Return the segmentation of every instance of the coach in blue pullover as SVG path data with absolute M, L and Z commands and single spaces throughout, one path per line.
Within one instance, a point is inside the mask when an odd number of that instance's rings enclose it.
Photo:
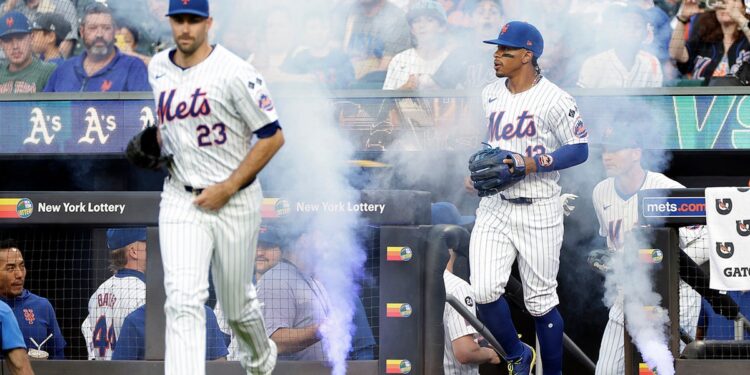
M 64 359 L 64 349 L 66 345 L 57 321 L 55 312 L 51 304 L 47 299 L 34 294 L 24 288 L 26 272 L 25 263 L 17 244 L 12 240 L 1 240 L 0 245 L 0 300 L 9 305 L 13 312 L 23 335 L 26 346 L 35 349 L 39 348 L 33 343 L 41 344 L 51 335 L 53 336 L 39 349 L 45 351 L 49 354 L 49 359 Z
M 114 45 L 116 27 L 111 9 L 104 5 L 97 2 L 86 8 L 80 27 L 80 33 L 86 50 L 83 54 L 71 58 L 60 64 L 50 77 L 44 89 L 45 92 L 93 92 L 152 91 L 148 82 L 146 66 L 140 59 L 123 54 Z

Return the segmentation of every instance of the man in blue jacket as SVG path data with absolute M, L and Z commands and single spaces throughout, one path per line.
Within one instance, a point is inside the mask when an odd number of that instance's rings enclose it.
M 55 312 L 50 302 L 45 298 L 35 295 L 24 288 L 26 272 L 24 259 L 15 241 L 9 239 L 0 241 L 0 301 L 5 302 L 12 309 L 25 340 L 25 346 L 47 352 L 50 359 L 64 359 L 64 349 L 66 345 L 57 321 Z
M 7 304 L 0 302 L 0 347 L 6 360 L 9 369 L 12 375 L 33 375 L 24 340 L 15 317 L 12 311 Z
M 152 91 L 148 82 L 146 66 L 140 59 L 123 54 L 115 47 L 115 33 L 116 27 L 112 12 L 107 6 L 100 3 L 95 3 L 85 9 L 80 28 L 80 33 L 86 49 L 82 55 L 73 57 L 58 66 L 50 78 L 44 90 L 46 92 L 107 92 L 136 91 Z

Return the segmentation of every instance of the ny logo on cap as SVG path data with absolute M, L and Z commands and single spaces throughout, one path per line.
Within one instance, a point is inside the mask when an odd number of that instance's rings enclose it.
M 9 28 L 12 27 L 13 27 L 14 22 L 14 18 L 10 17 L 11 18 L 6 19 L 6 24 Z
M 184 5 L 188 5 L 190 1 L 191 0 L 182 0 L 182 2 Z
M 532 46 L 533 44 L 534 43 L 530 40 L 528 40 L 526 44 L 528 45 L 526 46 Z
M 506 33 L 510 25 L 509 24 L 505 24 L 502 28 L 501 33 L 502 34 Z

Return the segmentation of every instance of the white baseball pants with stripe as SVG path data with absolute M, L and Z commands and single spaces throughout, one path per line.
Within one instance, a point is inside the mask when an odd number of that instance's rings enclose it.
M 485 304 L 495 301 L 504 294 L 513 263 L 517 259 L 522 283 L 526 307 L 533 316 L 542 316 L 560 303 L 556 291 L 560 251 L 563 239 L 563 210 L 558 197 L 535 199 L 532 204 L 520 204 L 502 200 L 499 194 L 481 199 L 477 212 L 476 224 L 471 234 L 470 245 L 470 254 L 471 281 L 477 303 Z
M 204 211 L 193 204 L 195 196 L 174 180 L 166 178 L 161 199 L 159 219 L 160 242 L 164 271 L 164 278 L 167 300 L 165 305 L 166 331 L 165 375 L 205 375 L 206 331 L 204 305 L 208 297 L 208 273 L 211 265 L 217 297 L 223 308 L 226 319 L 239 341 L 240 360 L 248 375 L 270 375 L 276 363 L 276 346 L 265 334 L 264 322 L 252 277 L 256 247 L 260 223 L 260 207 L 262 200 L 260 185 L 255 183 L 238 192 L 217 212 Z

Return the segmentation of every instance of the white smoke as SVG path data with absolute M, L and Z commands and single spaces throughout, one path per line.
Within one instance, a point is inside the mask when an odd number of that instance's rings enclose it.
M 649 249 L 648 240 L 637 235 L 641 232 L 633 231 L 629 239 L 631 245 L 626 244 L 625 251 L 618 252 L 611 264 L 611 272 L 607 274 L 605 284 L 606 290 L 604 298 L 606 305 L 611 306 L 619 301 L 623 307 L 626 328 L 647 365 L 652 369 L 656 369 L 660 375 L 674 375 L 674 359 L 668 347 L 667 331 L 670 323 L 667 311 L 660 306 L 661 296 L 654 292 L 652 282 L 653 265 L 641 260 L 638 249 Z

